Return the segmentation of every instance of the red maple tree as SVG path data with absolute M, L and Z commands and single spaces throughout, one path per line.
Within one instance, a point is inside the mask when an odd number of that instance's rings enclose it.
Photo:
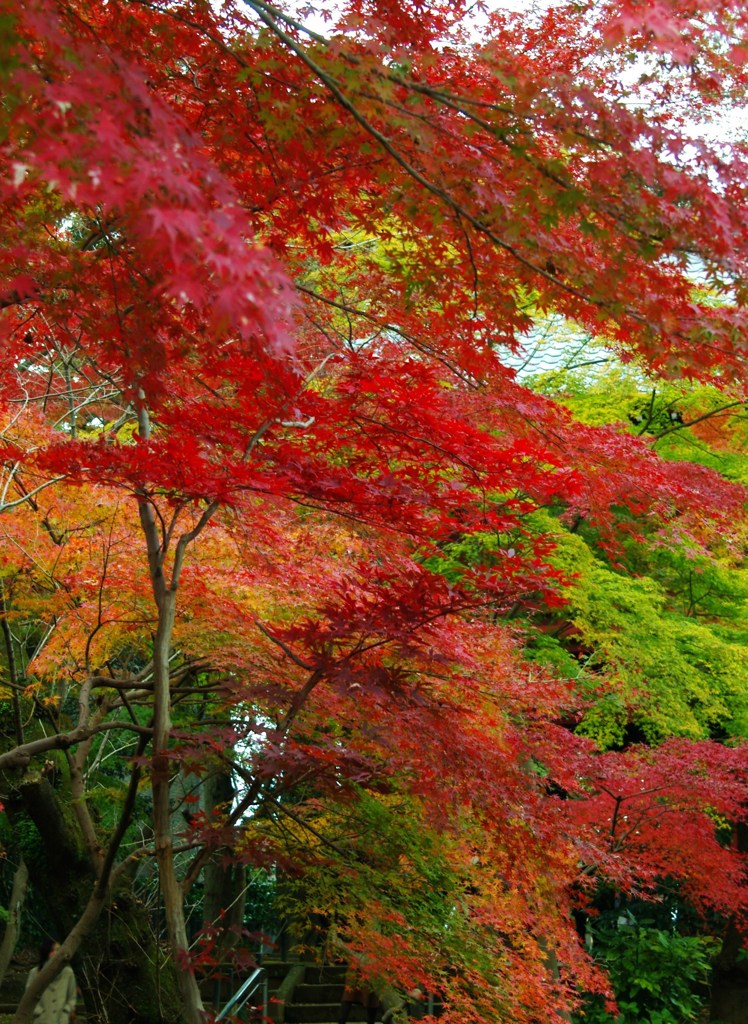
M 317 6 L 328 22 L 324 35 L 305 27 L 293 4 L 32 0 L 2 6 L 2 288 L 4 506 L 20 545 L 34 524 L 51 565 L 83 508 L 89 535 L 109 537 L 109 552 L 88 575 L 85 556 L 67 545 L 59 631 L 36 665 L 46 673 L 62 652 L 79 711 L 72 727 L 10 745 L 0 764 L 21 770 L 52 749 L 78 750 L 107 727 L 107 714 L 143 690 L 137 672 L 103 669 L 126 641 L 151 650 L 147 702 L 152 711 L 135 763 L 150 774 L 155 854 L 186 1021 L 199 1022 L 203 1007 L 190 960 L 183 899 L 214 845 L 235 846 L 244 813 L 281 777 L 288 787 L 314 773 L 317 801 L 355 787 L 405 796 L 455 844 L 448 859 L 466 881 L 466 913 L 491 952 L 491 992 L 472 967 L 457 979 L 428 958 L 423 941 L 394 943 L 381 906 L 359 921 L 361 952 L 399 984 L 419 979 L 442 993 L 453 1020 L 550 1020 L 573 1005 L 577 988 L 600 985 L 569 916 L 592 878 L 650 897 L 663 875 L 678 879 L 693 906 L 727 913 L 745 908 L 740 858 L 716 836 L 715 817 L 735 823 L 744 814 L 746 764 L 743 748 L 681 742 L 602 755 L 562 723 L 576 699 L 567 685 L 530 670 L 507 614 L 557 603 L 559 575 L 547 562 L 550 541 L 526 529 L 527 513 L 544 505 L 594 525 L 609 546 L 624 530 L 681 519 L 680 537 L 734 529 L 742 514 L 745 490 L 698 466 L 661 462 L 643 437 L 577 424 L 564 408 L 528 390 L 508 363 L 538 318 L 551 310 L 657 374 L 686 375 L 743 391 L 747 243 L 745 149 L 711 144 L 690 127 L 744 94 L 744 4 L 563 3 L 535 17 L 492 12 L 476 38 L 466 3 L 368 0 Z M 254 737 L 242 801 L 219 821 L 194 823 L 195 860 L 182 877 L 175 868 L 171 781 L 181 762 L 193 768 Z M 220 677 L 221 702 L 235 718 L 226 732 L 173 725 L 178 691 L 195 656 Z M 121 835 L 117 830 L 97 862 L 94 893 L 56 958 L 23 999 L 16 1020 L 27 1021 L 40 986 L 75 952 L 106 902 Z M 443 551 L 453 540 L 488 533 L 500 538 L 498 553 L 445 573 Z M 643 69 L 636 84 L 623 76 L 634 55 Z

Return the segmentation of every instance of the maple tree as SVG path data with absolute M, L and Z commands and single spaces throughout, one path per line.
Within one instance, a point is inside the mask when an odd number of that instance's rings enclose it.
M 688 622 L 662 628 L 690 674 L 686 697 L 656 659 L 637 661 L 617 632 L 626 620 L 590 606 L 599 587 L 611 608 L 647 609 L 662 622 L 678 571 L 742 572 L 745 485 L 686 453 L 662 459 L 650 433 L 585 417 L 565 395 L 547 395 L 519 381 L 509 358 L 550 311 L 660 379 L 688 377 L 729 404 L 745 401 L 746 151 L 693 131 L 745 97 L 743 3 L 563 3 L 541 14 L 487 13 L 478 35 L 467 3 L 365 0 L 315 5 L 325 32 L 306 27 L 294 4 L 33 0 L 1 7 L 2 311 L 3 607 L 7 695 L 3 768 L 13 824 L 33 822 L 29 868 L 41 887 L 49 873 L 64 944 L 22 1001 L 15 1020 L 28 1021 L 39 989 L 109 919 L 148 921 L 129 900 L 140 861 L 155 856 L 176 992 L 157 1005 L 108 1007 L 111 1019 L 203 1019 L 184 901 L 200 875 L 230 853 L 239 863 L 284 866 L 294 906 L 336 911 L 369 972 L 406 991 L 417 981 L 440 996 L 450 1020 L 561 1020 L 586 991 L 611 994 L 574 928 L 573 912 L 594 912 L 602 889 L 657 900 L 665 879 L 694 910 L 739 924 L 747 906 L 741 855 L 724 837 L 745 815 L 744 684 L 729 678 L 737 640 Z M 552 669 L 580 652 L 547 641 L 574 613 L 580 643 L 598 646 L 592 680 Z M 236 793 L 193 804 L 188 782 L 205 776 L 235 780 Z M 659 582 L 634 578 L 660 559 Z

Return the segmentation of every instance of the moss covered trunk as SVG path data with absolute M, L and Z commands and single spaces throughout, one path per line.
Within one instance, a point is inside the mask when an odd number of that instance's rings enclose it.
M 171 1024 L 181 1020 L 180 1003 L 176 991 L 173 965 L 162 951 L 147 909 L 132 891 L 132 870 L 120 870 L 106 889 L 95 912 L 91 912 L 91 901 L 99 882 L 96 865 L 79 831 L 71 806 L 71 796 L 63 782 L 56 787 L 45 777 L 23 781 L 6 806 L 19 846 L 28 867 L 30 881 L 45 904 L 56 938 L 64 939 L 81 920 L 83 912 L 89 908 L 73 965 L 87 1010 L 112 1024 Z

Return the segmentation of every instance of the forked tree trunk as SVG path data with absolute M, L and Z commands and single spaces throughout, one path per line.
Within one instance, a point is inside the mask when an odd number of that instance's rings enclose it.
M 166 561 L 172 533 L 180 513 L 176 510 L 170 529 L 163 534 L 157 523 L 154 508 L 148 495 L 139 494 L 139 516 L 146 546 L 152 591 L 158 614 L 158 621 L 153 650 L 153 727 L 151 773 L 154 839 L 168 940 L 182 1002 L 182 1012 L 184 1024 L 204 1024 L 205 1013 L 197 981 L 189 962 L 189 947 L 184 910 L 184 893 L 177 876 L 174 858 L 171 805 L 171 695 L 169 662 L 176 611 L 179 580 L 186 550 L 212 516 L 216 506 L 210 504 L 192 530 L 181 536 L 175 546 L 171 570 L 168 580 Z M 151 428 L 143 391 L 139 395 L 138 423 L 141 437 L 146 440 L 150 438 Z

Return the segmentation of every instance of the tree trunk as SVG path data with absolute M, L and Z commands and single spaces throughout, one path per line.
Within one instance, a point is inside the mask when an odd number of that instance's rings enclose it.
M 17 943 L 21 920 L 28 882 L 28 870 L 22 856 L 20 858 L 14 874 L 8 912 L 8 920 L 0 947 L 0 987 L 2 987 L 9 964 Z
M 712 1020 L 718 1021 L 722 1024 L 746 1024 L 748 1009 L 748 963 L 738 960 L 738 954 L 743 946 L 743 939 L 732 921 L 728 925 L 721 952 L 717 959 L 713 973 L 711 1007 L 710 1015 Z
M 174 968 L 170 961 L 165 961 L 144 905 L 132 892 L 132 873 L 121 872 L 102 888 L 70 807 L 70 795 L 62 784 L 58 791 L 46 777 L 24 783 L 5 805 L 17 836 L 21 839 L 31 884 L 43 899 L 58 939 L 63 939 L 67 959 L 75 957 L 74 965 L 87 1007 L 110 1024 L 176 1024 L 182 1020 L 181 1001 L 176 990 Z M 30 1020 L 36 998 L 32 993 L 28 1001 L 23 1000 L 14 1019 L 17 1024 Z
M 195 975 L 188 962 L 189 948 L 184 911 L 184 894 L 176 873 L 173 845 L 171 803 L 171 765 L 169 754 L 171 729 L 170 706 L 169 653 L 176 606 L 176 591 L 170 588 L 161 592 L 159 603 L 159 622 L 154 644 L 154 714 L 151 780 L 152 785 L 154 838 L 168 938 L 176 970 L 177 982 L 182 1000 L 183 1019 L 188 1024 L 202 1024 L 205 1015 L 201 996 Z
M 141 493 L 139 503 L 139 516 L 146 545 L 153 597 L 158 613 L 158 621 L 153 650 L 153 728 L 151 774 L 153 805 L 154 840 L 169 943 L 182 1003 L 182 1013 L 185 1024 L 203 1024 L 205 1013 L 199 988 L 189 958 L 189 948 L 184 911 L 184 892 L 177 877 L 174 859 L 170 790 L 172 769 L 169 756 L 171 743 L 171 691 L 169 661 L 177 604 L 177 595 L 181 570 L 187 548 L 208 522 L 217 506 L 213 504 L 206 508 L 197 524 L 176 542 L 170 578 L 167 582 L 166 559 L 172 530 L 176 527 L 179 512 L 175 512 L 169 531 L 164 536 L 157 523 L 154 507 L 146 493 Z M 150 438 L 151 427 L 143 391 L 139 395 L 138 420 L 140 435 L 146 440 Z
M 744 937 L 738 930 L 735 920 L 730 920 L 727 926 L 721 950 L 716 960 L 712 980 L 711 1019 L 722 1024 L 745 1024 L 748 1017 L 748 960 L 739 958 L 744 945 Z M 742 822 L 737 828 L 737 847 L 742 852 L 748 852 L 748 824 Z
M 182 1001 L 178 990 L 173 962 L 159 942 L 148 913 L 142 902 L 132 893 L 132 876 L 118 876 L 109 907 L 103 912 L 99 926 L 80 954 L 80 980 L 87 994 L 87 1001 L 100 1019 L 123 1024 L 182 1024 Z
M 217 927 L 220 931 L 218 946 L 220 950 L 227 951 L 236 946 L 240 939 L 246 900 L 245 870 L 242 864 L 226 864 L 225 850 L 217 850 L 211 857 L 204 869 L 203 916 L 203 927 Z M 201 788 L 201 798 L 202 808 L 208 819 L 230 807 L 235 791 L 230 773 L 224 770 L 214 772 L 206 777 Z

